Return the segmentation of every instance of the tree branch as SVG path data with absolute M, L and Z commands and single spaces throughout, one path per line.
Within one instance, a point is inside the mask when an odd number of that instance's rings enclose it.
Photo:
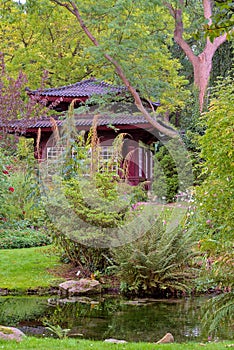
M 206 18 L 208 21 L 208 22 L 209 27 L 212 23 L 212 18 L 211 20 L 212 12 L 212 5 L 210 0 L 203 0 L 203 8 L 205 20 Z
M 182 13 L 182 9 L 174 8 L 173 7 L 170 3 L 166 2 L 164 4 L 168 9 L 173 18 L 174 18 L 175 22 L 174 39 L 176 42 L 181 48 L 189 59 L 192 64 L 196 64 L 197 58 L 197 57 L 193 52 L 191 48 L 187 42 L 183 39 L 183 35 L 184 29 L 183 24 Z M 184 1 L 182 1 L 181 6 L 183 2 Z
M 213 42 L 211 42 L 209 38 L 207 38 L 206 45 L 203 51 L 204 54 L 207 54 L 205 53 L 210 52 L 212 56 L 213 56 L 216 51 L 220 45 L 222 45 L 227 39 L 227 33 L 224 34 L 220 36 L 215 38 Z
M 111 56 L 109 54 L 103 53 L 103 55 L 115 68 L 115 70 L 118 75 L 133 97 L 136 105 L 138 109 L 144 116 L 147 121 L 155 128 L 162 133 L 172 138 L 178 137 L 177 131 L 167 128 L 162 125 L 156 121 L 144 107 L 142 103 L 141 99 L 138 93 L 127 78 L 122 68 L 118 62 Z M 83 20 L 77 7 L 74 1 L 69 1 L 72 8 L 71 8 L 66 4 L 62 3 L 57 0 L 50 0 L 56 3 L 67 8 L 70 12 L 74 14 L 78 21 L 81 27 L 87 36 L 96 47 L 100 47 L 98 40 L 94 37 L 87 27 Z
M 227 33 L 224 34 L 219 36 L 214 39 L 212 43 L 209 38 L 208 36 L 206 40 L 206 45 L 203 52 L 205 54 L 208 52 L 213 56 L 215 52 L 221 44 L 223 44 L 227 39 Z M 203 0 L 203 10 L 205 19 L 208 20 L 208 26 L 210 27 L 212 24 L 212 2 L 209 0 Z
M 49 0 L 52 2 L 59 5 L 59 6 L 64 7 L 70 12 L 73 14 L 74 14 L 72 9 L 69 5 L 68 3 L 65 3 L 58 0 Z

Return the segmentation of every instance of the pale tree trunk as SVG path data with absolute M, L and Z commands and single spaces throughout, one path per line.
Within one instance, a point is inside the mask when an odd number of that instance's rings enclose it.
M 197 57 L 194 53 L 192 49 L 188 44 L 183 38 L 183 31 L 184 31 L 182 15 L 183 15 L 184 0 L 180 0 L 180 8 L 174 8 L 171 3 L 165 2 L 165 5 L 169 10 L 175 21 L 174 39 L 184 52 L 192 64 L 194 73 L 194 85 L 198 88 L 199 92 L 199 101 L 200 111 L 202 111 L 204 106 L 204 100 L 209 81 L 210 74 L 212 69 L 212 60 L 215 53 L 217 49 L 221 44 L 225 42 L 227 38 L 227 34 L 225 34 L 215 38 L 212 43 L 207 37 L 205 47 L 202 53 L 200 53 Z M 212 0 L 203 0 L 203 8 L 204 18 L 208 20 L 208 25 L 212 25 L 211 15 L 212 17 Z
M 133 97 L 135 102 L 135 104 L 139 111 L 143 114 L 145 118 L 155 129 L 164 134 L 172 138 L 178 137 L 178 133 L 177 131 L 162 125 L 155 119 L 153 118 L 143 105 L 140 96 L 136 90 L 131 84 L 127 78 L 121 66 L 113 57 L 106 53 L 103 53 L 103 56 L 114 66 L 115 70 L 118 75 Z M 86 35 L 91 41 L 95 46 L 100 47 L 99 43 L 90 31 L 84 22 L 81 16 L 78 8 L 74 1 L 70 0 L 67 4 L 59 0 L 49 0 L 55 3 L 68 9 L 76 18 L 80 26 Z

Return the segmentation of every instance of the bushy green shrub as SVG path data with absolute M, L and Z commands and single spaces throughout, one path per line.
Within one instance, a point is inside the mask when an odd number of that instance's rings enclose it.
M 223 292 L 208 301 L 204 307 L 203 310 L 204 313 L 202 321 L 204 325 L 209 327 L 210 334 L 214 334 L 219 326 L 220 323 L 224 323 L 232 325 L 234 320 L 234 283 L 233 276 L 234 256 L 233 249 L 227 253 L 223 253 L 222 257 L 217 257 L 216 260 L 211 261 L 208 269 L 206 269 L 203 277 L 206 283 L 206 288 L 210 287 L 214 289 Z
M 155 155 L 154 166 L 154 170 L 153 193 L 157 200 L 163 202 L 175 202 L 177 199 L 177 197 L 181 197 L 185 195 L 188 190 L 193 184 L 193 174 L 191 160 L 190 155 L 186 149 L 182 141 L 178 138 L 167 141 L 164 145 L 159 145 L 159 149 Z
M 224 80 L 220 81 L 214 93 L 208 112 L 204 114 L 201 121 L 206 127 L 206 133 L 201 137 L 200 142 L 202 150 L 202 156 L 204 160 L 203 169 L 206 178 L 202 185 L 196 188 L 196 201 L 197 209 L 196 222 L 197 228 L 202 239 L 209 233 L 216 236 L 215 239 L 219 237 L 224 241 L 233 241 L 234 236 L 233 232 L 234 189 L 233 168 L 233 161 L 234 149 L 233 151 L 234 137 L 233 129 L 234 127 L 234 107 L 233 84 L 232 78 L 227 78 Z
M 165 201 L 170 202 L 174 201 L 179 187 L 178 182 L 178 176 L 175 163 L 172 157 L 169 152 L 165 146 L 161 146 L 159 150 L 155 155 L 154 179 L 153 184 L 153 191 L 161 201 Z
M 85 243 L 84 241 L 73 238 L 66 234 L 64 234 L 55 230 L 53 237 L 54 242 L 61 250 L 61 260 L 66 263 L 70 263 L 74 266 L 78 266 L 80 268 L 89 275 L 90 273 L 94 273 L 98 271 L 101 273 L 106 272 L 106 268 L 112 264 L 112 259 L 109 248 L 97 247 L 93 246 L 93 240 L 91 246 L 89 246 L 89 239 Z
M 41 246 L 51 244 L 51 239 L 47 233 L 44 233 L 40 231 L 35 231 L 37 230 L 26 228 L 28 229 L 17 229 L 19 230 L 11 229 L 6 229 L 0 228 L 0 249 L 6 249 L 25 248 Z
M 233 167 L 234 117 L 233 77 L 228 77 L 219 81 L 213 93 L 208 112 L 203 114 L 200 123 L 205 127 L 206 131 L 200 139 L 201 155 L 204 161 L 202 169 L 205 179 L 203 183 L 195 189 L 195 214 L 190 224 L 190 229 L 193 235 L 200 240 L 199 245 L 206 259 L 206 266 L 201 280 L 203 288 L 224 291 L 221 295 L 211 299 L 207 304 L 204 314 L 203 321 L 210 327 L 210 332 L 214 333 L 220 322 L 233 321 L 234 302 L 233 301 L 233 241 L 234 237 L 233 222 L 233 202 L 234 194 Z
M 110 251 L 107 247 L 111 246 L 111 230 L 120 227 L 124 222 L 131 208 L 130 202 L 131 198 L 125 199 L 126 195 L 118 193 L 118 183 L 117 179 L 113 180 L 113 174 L 104 172 L 93 174 L 92 178 L 84 179 L 80 180 L 74 177 L 66 180 L 62 180 L 62 184 L 64 200 L 60 200 L 57 196 L 53 202 L 53 196 L 50 197 L 50 212 L 55 214 L 57 218 L 54 230 L 54 242 L 63 249 L 65 259 L 82 268 L 94 272 L 98 270 L 103 272 L 111 262 L 111 256 Z M 69 216 L 63 215 L 67 212 Z M 73 213 L 71 218 L 70 213 Z
M 47 219 L 40 196 L 39 188 L 35 174 L 34 165 L 35 167 L 34 161 L 30 158 L 32 157 L 21 160 L 16 156 L 6 157 L 2 149 L 0 152 L 0 225 L 6 226 L 6 223 L 12 226 L 13 228 L 18 229 L 18 222 L 25 222 L 24 227 L 31 227 L 29 226 L 40 227 L 45 226 Z
M 194 242 L 191 236 L 180 227 L 170 230 L 166 230 L 166 225 L 158 219 L 147 232 L 141 237 L 135 241 L 122 247 L 113 250 L 113 255 L 116 265 L 115 270 L 121 281 L 125 291 L 135 294 L 148 294 L 158 296 L 171 294 L 178 291 L 181 292 L 188 291 L 195 276 L 195 270 L 192 266 L 192 259 L 196 254 L 193 249 Z

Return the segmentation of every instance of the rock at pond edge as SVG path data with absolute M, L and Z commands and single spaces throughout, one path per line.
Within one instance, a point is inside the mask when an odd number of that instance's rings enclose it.
M 24 336 L 25 338 L 25 334 L 21 331 L 18 329 L 14 327 L 10 327 L 2 326 L 0 324 L 0 339 L 8 340 L 12 340 L 21 341 Z
M 109 339 L 105 339 L 104 342 L 107 342 L 117 344 L 121 344 L 126 343 L 128 342 L 124 340 L 120 340 L 111 338 Z
M 87 279 L 83 278 L 79 280 L 72 280 L 66 281 L 60 284 L 59 287 L 61 293 L 70 296 L 72 296 L 84 294 L 93 294 L 100 293 L 101 291 L 101 285 L 99 281 L 91 279 Z
M 164 337 L 159 340 L 156 344 L 171 343 L 175 342 L 174 341 L 174 338 L 172 334 L 171 333 L 167 333 Z

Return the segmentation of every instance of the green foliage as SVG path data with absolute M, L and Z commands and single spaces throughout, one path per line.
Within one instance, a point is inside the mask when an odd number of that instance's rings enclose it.
M 186 200 L 188 190 L 190 186 L 192 186 L 194 180 L 192 171 L 190 155 L 184 147 L 183 143 L 179 140 L 174 139 L 167 142 L 163 145 L 159 144 L 159 151 L 155 153 L 154 172 L 153 191 L 158 200 L 164 202 L 172 202 L 177 200 Z
M 54 1 L 39 1 L 27 1 L 26 5 L 20 6 L 12 1 L 2 14 L 0 28 L 0 37 L 4 54 L 6 58 L 6 64 L 12 75 L 16 75 L 20 69 L 27 74 L 31 87 L 38 87 L 42 71 L 47 70 L 48 74 L 48 86 L 56 86 L 76 82 L 90 76 L 94 76 L 105 80 L 119 83 L 114 72 L 113 66 L 105 60 L 104 54 L 110 54 L 121 64 L 127 76 L 144 97 L 162 101 L 162 110 L 174 110 L 176 105 L 183 106 L 187 95 L 184 86 L 188 83 L 185 78 L 176 74 L 181 65 L 177 60 L 172 58 L 167 46 L 171 41 L 171 32 L 173 21 L 164 8 L 159 6 L 158 2 L 146 1 L 130 1 L 124 2 L 102 1 L 97 4 L 92 0 L 84 1 L 78 5 L 85 23 L 99 42 L 100 47 L 94 47 L 82 31 L 75 17 L 63 7 L 55 6 Z M 0 4 L 5 8 L 5 1 L 1 0 Z
M 204 325 L 209 327 L 209 330 L 211 334 L 215 335 L 216 331 L 219 327 L 220 324 L 226 323 L 232 325 L 234 320 L 233 316 L 234 314 L 234 294 L 233 289 L 234 285 L 233 276 L 233 270 L 234 258 L 233 249 L 231 248 L 230 252 L 224 253 L 213 261 L 205 275 L 209 278 L 209 282 L 216 286 L 215 289 L 218 289 L 223 292 L 219 295 L 209 300 L 203 309 L 204 314 L 202 320 Z M 206 282 L 206 287 L 208 284 Z
M 40 84 L 42 74 L 45 69 L 48 73 L 48 79 L 47 83 L 51 86 L 55 86 L 67 83 L 75 82 L 92 73 L 92 69 L 84 61 L 84 51 L 87 44 L 87 41 L 77 27 L 73 18 L 69 16 L 65 9 L 59 9 L 54 6 L 48 1 L 29 1 L 24 5 L 20 5 L 14 1 L 10 1 L 0 0 L 1 14 L 0 35 L 1 43 L 1 50 L 5 56 L 6 65 L 12 76 L 17 76 L 19 71 L 23 71 L 28 76 L 30 88 L 37 88 Z M 40 21 L 37 20 L 40 16 Z M 93 67 L 97 66 L 94 63 Z
M 141 237 L 135 241 L 122 247 L 113 250 L 113 254 L 116 265 L 116 272 L 125 288 L 125 292 L 129 292 L 135 294 L 148 294 L 156 296 L 169 295 L 177 291 L 182 292 L 188 291 L 192 284 L 192 280 L 195 276 L 195 271 L 192 267 L 192 259 L 195 254 L 193 250 L 194 241 L 191 236 L 180 227 L 168 231 L 165 224 L 157 220 L 147 232 Z
M 212 41 L 218 36 L 227 33 L 229 37 L 233 36 L 234 18 L 233 3 L 230 1 L 214 0 L 215 8 L 214 14 L 212 17 L 212 25 L 210 26 L 207 25 L 206 28 L 207 31 L 206 34 L 210 39 Z
M 80 218 L 91 225 L 103 227 L 117 227 L 122 220 L 127 209 L 124 204 L 118 201 L 117 182 L 113 181 L 113 173 L 95 173 L 94 178 L 86 181 L 80 181 L 77 179 L 73 179 L 69 180 L 64 183 L 64 189 L 66 197 L 69 201 L 74 209 L 74 213 Z M 82 184 L 83 189 L 80 188 L 80 184 Z
M 33 247 L 42 246 L 46 245 L 51 244 L 51 240 L 48 234 L 44 233 L 40 231 L 28 228 L 15 230 L 16 229 L 10 229 L 2 228 L 0 225 L 0 249 L 26 248 Z
M 187 101 L 185 108 L 181 111 L 180 118 L 180 126 L 183 133 L 182 136 L 183 141 L 189 153 L 192 166 L 193 176 L 194 177 L 193 182 L 195 186 L 202 183 L 205 177 L 201 175 L 202 169 L 202 165 L 203 161 L 201 157 L 201 146 L 199 142 L 200 137 L 205 133 L 205 127 L 200 121 L 200 114 L 199 105 L 198 90 L 194 87 L 191 92 L 190 98 Z
M 42 323 L 46 326 L 46 330 L 47 329 L 54 333 L 59 339 L 63 339 L 67 338 L 68 332 L 69 334 L 70 329 L 64 329 L 59 325 L 53 325 L 48 322 L 44 321 L 44 323 Z
M 56 226 L 54 230 L 54 238 L 56 243 L 61 247 L 69 261 L 86 269 L 92 272 L 99 271 L 103 272 L 106 267 L 110 265 L 111 261 L 110 253 L 108 248 L 101 248 L 102 245 L 106 246 L 110 245 L 109 230 L 113 228 L 117 228 L 121 226 L 128 215 L 130 208 L 129 202 L 132 197 L 125 199 L 126 195 L 119 193 L 118 182 L 118 177 L 114 178 L 112 172 L 104 171 L 101 173 L 95 172 L 88 178 L 83 177 L 79 178 L 78 174 L 74 177 L 62 181 L 63 194 L 66 202 L 56 197 L 55 201 L 50 202 L 50 210 L 55 211 L 61 211 L 61 222 L 56 220 Z M 66 218 L 63 214 L 68 210 L 67 205 L 73 213 L 73 222 L 66 225 Z M 131 187 L 127 185 L 123 189 Z
M 29 145 L 25 146 L 25 144 L 21 142 L 18 151 L 18 155 L 10 156 L 5 156 L 2 148 L 0 154 L 0 227 L 13 229 L 17 231 L 18 229 L 32 227 L 37 228 L 46 226 L 47 218 L 41 201 L 39 189 L 35 174 L 34 167 L 35 165 L 32 153 L 28 150 Z
M 209 333 L 215 335 L 217 329 L 219 328 L 220 324 L 223 324 L 224 322 L 228 324 L 233 325 L 234 317 L 233 319 L 234 311 L 234 292 L 232 291 L 233 292 L 223 293 L 209 300 L 204 310 L 203 322 L 205 326 L 209 326 Z
M 158 152 L 156 153 L 155 158 L 154 174 L 153 191 L 157 196 L 159 200 L 163 202 L 163 201 L 172 202 L 175 200 L 176 195 L 178 192 L 179 185 L 178 180 L 178 175 L 175 162 L 169 152 L 165 146 L 161 146 Z
M 139 184 L 138 185 L 133 187 L 130 190 L 129 188 L 129 192 L 130 198 L 131 196 L 130 203 L 132 203 L 134 206 L 134 203 L 143 202 L 147 202 L 149 198 L 147 192 L 145 188 L 145 184 L 144 182 Z M 126 187 L 126 192 L 124 193 L 127 193 L 127 189 Z
M 105 272 L 106 268 L 111 264 L 111 258 L 110 253 L 108 248 L 105 249 L 93 246 L 93 240 L 91 241 L 92 245 L 89 247 L 89 238 L 85 241 L 79 238 L 78 234 L 76 232 L 76 236 L 72 236 L 59 232 L 55 228 L 53 238 L 55 243 L 61 250 L 61 260 L 66 263 L 71 262 L 74 266 L 78 266 L 89 274 L 98 271 Z M 98 231 L 95 238 L 98 240 Z
M 201 155 L 204 158 L 203 171 L 206 177 L 204 181 L 196 190 L 196 214 L 191 224 L 191 229 L 200 239 L 201 249 L 206 252 L 210 265 L 204 276 L 206 288 L 210 287 L 227 292 L 211 300 L 207 305 L 203 319 L 205 323 L 210 325 L 210 330 L 213 334 L 220 322 L 225 320 L 234 321 L 232 316 L 234 306 L 233 299 L 233 208 L 234 189 L 233 172 L 233 141 L 234 116 L 233 84 L 231 76 L 219 81 L 213 95 L 208 112 L 203 115 L 201 121 L 206 128 L 206 132 L 201 138 L 200 143 L 202 151 Z
M 233 46 L 234 42 L 233 40 L 234 38 L 229 38 L 231 39 L 227 41 L 222 44 L 216 51 L 212 61 L 212 69 L 210 77 L 210 84 L 209 84 L 211 87 L 216 85 L 216 80 L 220 77 L 226 78 L 229 74 L 229 73 L 232 68 L 233 64 Z
M 69 111 L 69 122 L 59 142 L 69 145 L 63 161 L 57 168 L 52 164 L 56 174 L 50 179 L 46 188 L 46 206 L 52 219 L 55 223 L 54 228 L 54 241 L 63 249 L 64 255 L 63 259 L 92 272 L 98 271 L 102 272 L 112 263 L 109 248 L 112 244 L 112 240 L 118 240 L 118 230 L 128 223 L 129 217 L 133 215 L 131 206 L 136 200 L 146 198 L 142 186 L 134 187 L 127 184 L 119 175 L 117 170 L 122 160 L 122 143 L 125 135 L 119 134 L 113 144 L 113 155 L 107 160 L 99 156 L 101 149 L 97 138 L 95 124 L 91 130 L 86 140 L 72 128 L 73 120 L 72 111 Z M 73 154 L 71 158 L 71 149 Z
M 214 233 L 220 237 L 231 240 L 233 237 L 233 214 L 234 182 L 232 174 L 233 172 L 233 132 L 234 110 L 233 83 L 231 78 L 227 78 L 218 83 L 217 87 L 214 92 L 213 98 L 210 104 L 209 111 L 202 116 L 202 121 L 206 127 L 206 132 L 201 138 L 202 157 L 204 158 L 203 171 L 206 177 L 202 185 L 196 188 L 197 212 L 197 220 L 201 227 L 200 232 L 202 236 L 203 227 L 206 233 L 208 228 L 210 232 Z
M 9 188 L 2 195 L 4 202 L 1 207 L 0 212 L 3 217 L 7 218 L 8 221 L 13 222 L 24 220 L 28 221 L 29 224 L 36 226 L 40 226 L 44 225 L 45 214 L 43 211 L 42 205 L 40 206 L 38 195 L 38 191 L 35 178 L 29 174 L 31 170 L 26 171 L 22 169 L 14 169 L 11 174 L 8 180 Z
M 26 160 L 27 164 L 32 166 L 35 164 L 34 155 L 33 148 L 34 150 L 34 140 L 32 139 L 28 139 L 24 137 L 19 137 L 17 145 L 17 149 L 16 153 L 19 160 Z
M 4 196 L 6 191 L 9 191 L 9 183 L 8 178 L 10 163 L 8 158 L 3 155 L 2 149 L 0 149 L 0 209 L 4 202 Z M 3 219 L 2 216 L 1 219 Z
M 50 211 L 55 212 L 61 212 L 60 219 L 56 220 L 56 224 L 54 228 L 54 241 L 63 249 L 65 262 L 67 260 L 93 273 L 98 270 L 102 272 L 113 263 L 109 248 L 101 248 L 111 246 L 112 242 L 111 239 L 112 230 L 117 229 L 126 224 L 132 215 L 131 206 L 136 200 L 144 198 L 142 188 L 133 188 L 126 184 L 119 185 L 119 179 L 117 175 L 107 171 L 93 173 L 89 178 L 76 176 L 62 181 L 63 194 L 65 201 L 57 197 L 52 201 L 50 197 Z M 72 221 L 64 215 L 67 211 L 72 212 Z

